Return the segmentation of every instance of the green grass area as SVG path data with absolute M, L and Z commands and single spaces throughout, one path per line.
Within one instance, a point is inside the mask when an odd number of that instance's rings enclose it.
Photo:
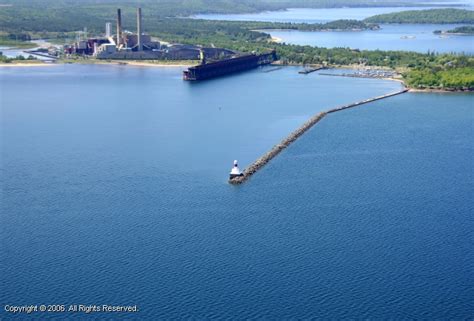
M 0 39 L 0 46 L 3 47 L 7 47 L 23 49 L 29 49 L 33 48 L 38 47 L 38 45 L 32 42 L 26 41 L 17 41 L 9 39 L 1 38 Z
M 0 64 L 43 64 L 44 62 L 40 60 L 36 59 L 29 59 L 16 57 L 14 58 L 8 58 L 4 56 L 0 56 Z

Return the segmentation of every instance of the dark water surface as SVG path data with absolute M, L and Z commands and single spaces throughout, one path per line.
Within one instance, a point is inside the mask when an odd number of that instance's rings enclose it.
M 245 167 L 316 112 L 335 106 L 397 90 L 397 82 L 297 74 L 297 67 L 271 72 L 255 71 L 199 84 L 182 83 L 180 69 L 68 65 L 45 68 L 4 68 L 0 70 L 1 116 L 1 166 L 0 269 L 2 318 L 13 317 L 3 312 L 3 304 L 138 304 L 140 313 L 120 316 L 154 319 L 268 318 L 367 318 L 470 319 L 474 314 L 473 196 L 474 114 L 472 94 L 407 94 L 328 116 L 243 186 L 230 186 L 225 182 L 234 157 Z M 120 314 L 72 314 L 68 317 L 116 317 Z M 65 314 L 33 314 L 37 318 L 65 318 Z

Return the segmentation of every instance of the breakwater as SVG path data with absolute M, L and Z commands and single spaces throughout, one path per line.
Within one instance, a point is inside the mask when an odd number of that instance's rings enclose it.
M 230 184 L 238 185 L 243 183 L 275 157 L 317 123 L 324 118 L 328 114 L 359 106 L 365 104 L 379 100 L 385 99 L 394 96 L 405 93 L 409 90 L 405 88 L 402 90 L 387 94 L 371 98 L 361 101 L 333 108 L 319 113 L 313 116 L 300 127 L 279 143 L 249 166 L 243 171 L 243 176 L 233 178 L 228 180 Z
M 322 66 L 318 67 L 310 68 L 307 68 L 298 72 L 300 74 L 307 74 L 320 70 L 327 69 L 326 67 Z
M 269 69 L 262 71 L 265 73 L 267 73 L 279 70 L 283 68 L 284 67 L 277 67 Z
M 50 55 L 41 51 L 35 50 L 25 50 L 24 52 L 28 53 L 32 55 L 38 56 L 51 59 L 53 60 L 57 60 L 58 58 L 58 57 Z

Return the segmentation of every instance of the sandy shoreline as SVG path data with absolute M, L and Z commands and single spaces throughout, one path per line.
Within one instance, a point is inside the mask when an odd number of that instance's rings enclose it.
M 145 61 L 131 60 L 85 60 L 71 61 L 65 60 L 67 61 L 59 61 L 55 64 L 61 65 L 59 64 L 72 64 L 97 65 L 130 66 L 153 67 L 181 67 L 186 68 L 195 65 L 199 63 L 198 61 L 160 61 L 152 60 L 148 61 L 144 60 Z
M 102 64 L 106 64 L 125 65 L 137 66 L 152 67 L 181 67 L 186 68 L 195 65 L 195 64 L 190 63 L 184 64 L 186 63 L 180 64 L 182 63 L 173 63 L 167 64 L 169 63 L 151 63 L 147 62 L 131 61 L 119 61 L 115 62 L 106 62 Z
M 169 67 L 176 68 L 178 67 L 187 68 L 196 64 L 198 62 L 192 63 L 183 62 L 177 63 L 158 63 L 152 62 L 130 61 L 76 61 L 78 62 L 67 63 L 69 62 L 49 63 L 38 62 L 32 63 L 16 63 L 0 64 L 0 68 L 5 67 L 44 67 L 57 66 L 69 64 L 78 64 L 101 65 L 125 66 L 144 67 L 149 67 L 164 68 Z M 427 89 L 411 88 L 406 85 L 403 79 L 399 78 L 373 78 L 382 80 L 395 81 L 401 84 L 411 92 L 416 93 L 468 93 L 474 92 L 471 90 L 460 90 L 438 89 Z M 347 69 L 358 70 L 357 66 L 346 65 L 348 66 L 330 66 L 334 69 Z M 303 67 L 303 65 L 297 64 L 282 64 L 277 62 L 272 65 L 283 66 L 299 66 Z M 386 68 L 377 68 L 381 70 Z
M 0 67 L 45 67 L 58 65 L 60 64 L 42 63 L 10 63 L 4 64 L 6 63 L 1 64 L 0 62 Z
M 0 63 L 0 67 L 37 67 L 58 66 L 70 64 L 96 65 L 102 65 L 125 66 L 130 66 L 153 67 L 161 67 L 159 68 L 168 67 L 180 67 L 187 68 L 196 64 L 197 63 L 162 63 L 150 62 L 128 61 L 81 61 L 69 62 L 65 62 L 49 63 L 40 62 L 30 63 L 19 62 L 21 63 Z
M 283 41 L 283 39 L 278 37 L 272 36 L 271 37 L 271 41 L 275 43 L 282 43 Z

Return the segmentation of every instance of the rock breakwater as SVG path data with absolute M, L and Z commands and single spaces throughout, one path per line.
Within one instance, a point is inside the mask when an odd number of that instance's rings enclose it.
M 254 174 L 285 149 L 289 146 L 307 131 L 321 120 L 328 114 L 359 106 L 365 104 L 379 100 L 384 99 L 407 92 L 409 90 L 405 88 L 399 91 L 383 95 L 357 102 L 330 109 L 331 110 L 324 111 L 317 114 L 312 117 L 300 127 L 262 156 L 254 162 L 243 171 L 243 176 L 233 178 L 229 180 L 229 183 L 236 185 L 244 183 L 246 181 Z

